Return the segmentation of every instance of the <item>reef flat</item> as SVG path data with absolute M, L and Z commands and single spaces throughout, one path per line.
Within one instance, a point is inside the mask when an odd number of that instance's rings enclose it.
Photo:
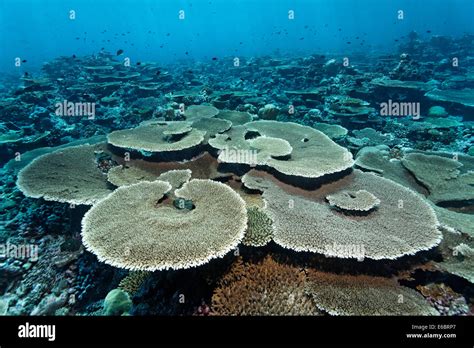
M 0 215 L 0 315 L 473 315 L 474 205 L 474 35 L 452 38 L 435 35 L 425 42 L 412 32 L 400 45 L 399 51 L 390 55 L 345 57 L 315 54 L 310 56 L 242 57 L 237 66 L 232 57 L 196 62 L 124 64 L 119 57 L 102 51 L 96 55 L 59 57 L 19 79 L 3 76 L 0 80 L 0 125 L 2 209 Z M 468 57 L 460 62 L 451 57 Z

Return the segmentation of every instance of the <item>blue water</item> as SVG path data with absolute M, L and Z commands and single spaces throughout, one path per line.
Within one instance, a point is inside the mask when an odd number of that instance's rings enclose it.
M 14 58 L 19 57 L 28 61 L 27 68 L 33 70 L 52 58 L 62 55 L 80 55 L 96 53 L 102 49 L 112 52 L 122 49 L 133 61 L 153 60 L 165 63 L 188 59 L 204 60 L 213 57 L 304 54 L 315 53 L 349 54 L 355 52 L 369 52 L 394 51 L 396 40 L 414 29 L 423 36 L 436 35 L 461 35 L 466 32 L 474 34 L 474 0 L 256 0 L 74 0 L 0 0 L 0 71 L 12 73 L 22 73 L 24 66 L 19 69 L 14 66 Z M 404 20 L 398 20 L 398 10 L 404 10 Z M 75 11 L 75 19 L 69 19 L 70 9 Z M 288 19 L 289 11 L 294 11 L 294 20 Z M 184 19 L 179 18 L 180 10 L 184 11 Z

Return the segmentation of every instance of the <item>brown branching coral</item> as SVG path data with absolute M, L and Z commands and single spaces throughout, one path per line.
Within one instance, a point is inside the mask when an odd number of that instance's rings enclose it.
M 140 288 L 146 279 L 150 276 L 151 272 L 143 271 L 131 271 L 127 276 L 120 281 L 118 288 L 126 292 L 131 296 L 133 296 Z
M 320 313 L 313 304 L 310 298 L 305 292 L 305 281 L 306 277 L 303 271 L 298 268 L 288 265 L 279 263 L 268 256 L 259 263 L 244 262 L 240 259 L 234 263 L 229 272 L 221 279 L 219 287 L 213 292 L 211 309 L 213 315 L 316 315 Z

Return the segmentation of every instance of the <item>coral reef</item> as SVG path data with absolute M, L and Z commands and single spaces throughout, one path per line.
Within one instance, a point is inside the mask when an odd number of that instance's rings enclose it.
M 336 57 L 318 55 L 303 56 L 241 57 L 241 65 L 229 68 L 228 57 L 202 62 L 177 61 L 169 65 L 147 62 L 125 67 L 120 57 L 104 52 L 80 57 L 59 57 L 21 78 L 6 76 L 0 77 L 0 146 L 2 209 L 0 215 L 0 246 L 28 246 L 38 251 L 37 257 L 0 254 L 0 315 L 466 315 L 472 312 L 474 211 L 473 204 L 474 144 L 472 58 L 456 69 L 447 57 L 454 51 L 460 57 L 472 57 L 472 35 L 454 38 L 433 35 L 428 41 L 411 32 L 401 43 L 396 55 L 355 55 L 347 67 Z M 96 102 L 95 115 L 60 115 L 52 112 L 52 105 L 66 101 Z M 404 114 L 381 112 L 384 104 L 395 105 Z M 419 113 L 402 109 L 412 102 L 419 105 Z
M 279 263 L 268 256 L 259 263 L 245 263 L 241 260 L 235 263 L 229 271 L 221 280 L 212 297 L 211 311 L 212 315 L 318 315 L 319 312 L 305 293 L 305 285 L 306 277 L 304 273 L 297 268 Z

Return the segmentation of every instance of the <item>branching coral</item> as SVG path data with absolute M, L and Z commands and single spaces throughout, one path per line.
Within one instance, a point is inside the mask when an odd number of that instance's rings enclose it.
M 133 296 L 140 288 L 143 284 L 146 279 L 148 279 L 151 273 L 146 271 L 131 271 L 127 276 L 120 281 L 118 288 L 126 292 L 131 296 Z
M 305 293 L 305 274 L 298 268 L 277 262 L 269 256 L 257 264 L 249 262 L 245 263 L 239 260 L 235 263 L 227 274 L 221 279 L 219 287 L 213 292 L 211 309 L 213 315 L 318 315 L 319 312 Z
M 258 247 L 264 246 L 270 242 L 272 238 L 272 221 L 263 210 L 255 206 L 247 208 L 248 222 L 247 230 L 245 236 L 242 242 L 244 245 Z

